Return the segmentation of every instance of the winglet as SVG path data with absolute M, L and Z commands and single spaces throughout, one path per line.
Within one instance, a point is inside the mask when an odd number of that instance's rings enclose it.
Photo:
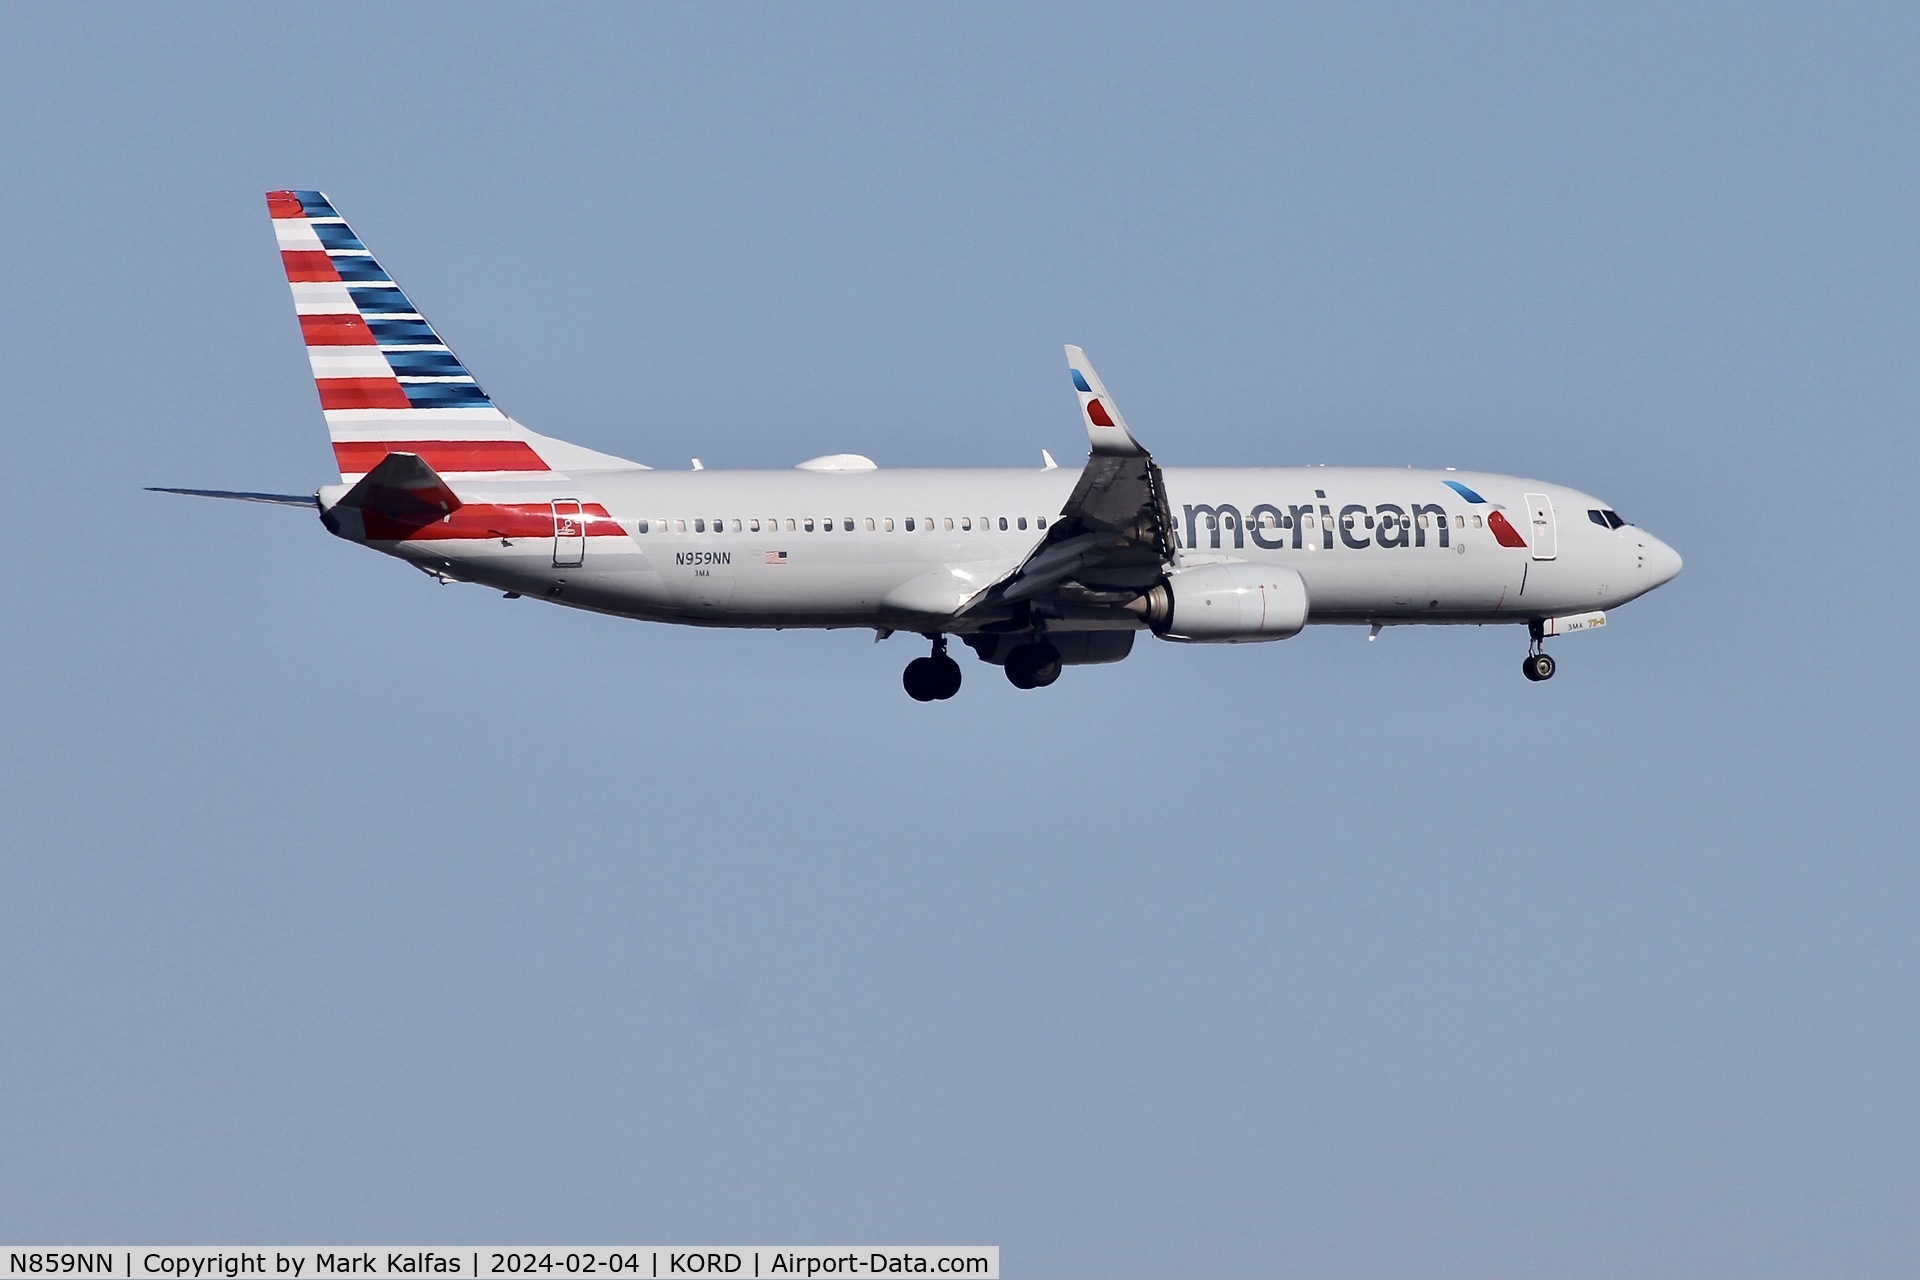
M 1069 343 L 1065 349 L 1093 454 L 1139 456 L 1147 453 L 1132 436 L 1120 411 L 1082 349 Z

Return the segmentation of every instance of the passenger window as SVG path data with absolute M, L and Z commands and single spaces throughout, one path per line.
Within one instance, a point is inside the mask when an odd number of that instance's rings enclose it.
M 843 531 L 849 532 L 854 531 L 855 527 L 854 519 L 850 517 L 843 518 Z M 869 527 L 871 527 L 871 521 L 869 521 Z
M 944 518 L 944 526 L 947 531 L 952 531 L 955 527 L 954 519 L 951 516 Z
M 1217 517 L 1210 513 L 1205 519 L 1205 527 L 1210 530 L 1215 530 L 1218 526 Z
M 742 531 L 742 521 L 736 518 L 732 520 L 731 525 L 732 531 L 737 533 Z
M 787 532 L 794 532 L 796 529 L 796 522 L 794 518 L 786 518 L 785 527 Z
M 1430 527 L 1429 517 L 1423 514 L 1418 517 L 1418 527 L 1424 529 Z
M 646 534 L 649 529 L 649 523 L 647 519 L 642 519 L 637 522 L 636 528 L 636 532 L 640 534 Z
M 676 532 L 682 533 L 686 532 L 686 521 L 683 519 L 676 519 L 674 522 Z
M 915 518 L 907 516 L 904 520 L 904 527 L 905 531 L 915 531 Z
M 1454 515 L 1454 523 L 1456 528 L 1464 528 L 1466 523 L 1464 515 Z
M 871 532 L 876 530 L 876 520 L 870 516 L 865 519 L 865 526 L 866 530 Z
M 960 521 L 960 526 L 963 531 L 971 531 L 972 527 L 972 521 L 970 517 L 962 517 Z
M 749 522 L 749 531 L 757 533 L 761 531 L 761 522 L 759 518 L 752 518 Z
M 1026 530 L 1028 527 L 1028 518 L 1023 516 L 1017 518 L 1017 528 L 1020 530 Z
M 809 533 L 814 531 L 814 518 L 806 518 L 804 522 L 804 531 Z
M 883 530 L 889 532 L 894 531 L 895 526 L 893 517 L 887 517 L 883 519 Z
M 1303 516 L 1302 523 L 1305 528 L 1311 529 L 1316 527 L 1314 516 L 1310 514 Z
M 998 518 L 998 526 L 1001 531 L 1007 531 L 1009 527 L 1009 520 L 1005 517 Z M 1021 523 L 1024 525 L 1024 521 Z
M 704 519 L 694 519 L 694 532 L 702 534 L 705 530 L 705 523 Z
M 1047 517 L 1042 516 L 1037 519 L 1037 527 L 1044 530 L 1047 526 Z
M 822 532 L 830 532 L 834 531 L 835 525 L 834 519 L 830 517 L 822 519 L 821 524 Z
M 1481 528 L 1483 524 L 1481 516 L 1477 513 L 1473 515 L 1472 520 L 1473 527 L 1477 528 Z
M 1365 528 L 1371 529 L 1375 527 L 1375 518 L 1370 514 L 1363 516 Z

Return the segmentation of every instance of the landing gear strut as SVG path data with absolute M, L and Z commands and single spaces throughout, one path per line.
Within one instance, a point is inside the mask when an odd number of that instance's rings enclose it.
M 1005 670 L 1007 678 L 1016 688 L 1029 689 L 1049 686 L 1057 680 L 1061 672 L 1062 660 L 1058 649 L 1043 639 L 1015 647 L 1007 656 Z
M 1543 630 L 1541 622 L 1529 623 L 1530 635 L 1529 651 L 1523 662 L 1522 668 L 1524 676 L 1531 682 L 1544 682 L 1554 675 L 1556 668 L 1555 660 L 1543 650 Z
M 920 702 L 950 699 L 957 693 L 963 681 L 960 666 L 947 654 L 947 639 L 943 634 L 930 637 L 934 648 L 930 656 L 916 659 L 908 664 L 903 674 L 902 683 L 909 696 Z

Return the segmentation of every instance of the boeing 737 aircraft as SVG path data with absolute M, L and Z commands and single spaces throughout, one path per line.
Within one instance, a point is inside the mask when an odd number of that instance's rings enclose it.
M 1493 474 L 1357 468 L 1163 469 L 1137 440 L 1083 350 L 1065 349 L 1091 451 L 1083 469 L 995 470 L 882 469 L 858 454 L 820 456 L 790 469 L 662 471 L 535 433 L 504 414 L 320 192 L 279 190 L 266 197 L 341 478 L 303 495 L 166 488 L 162 491 L 315 508 L 329 533 L 406 561 L 433 576 L 635 619 L 715 627 L 873 628 L 881 639 L 904 630 L 931 642 L 904 670 L 905 691 L 920 702 L 952 698 L 963 678 L 947 642 L 954 635 L 1021 689 L 1050 686 L 1066 665 L 1119 662 L 1140 631 L 1190 644 L 1280 641 L 1311 625 L 1511 624 L 1529 633 L 1523 673 L 1535 682 L 1554 675 L 1547 638 L 1605 625 L 1605 613 L 1674 578 L 1683 561 L 1668 545 L 1623 520 L 1608 503 L 1563 486 Z

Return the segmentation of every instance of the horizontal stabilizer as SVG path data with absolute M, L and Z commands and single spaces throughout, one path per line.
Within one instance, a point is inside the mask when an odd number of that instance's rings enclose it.
M 296 495 L 241 491 L 232 491 L 148 486 L 147 491 L 226 499 L 287 506 L 313 508 L 319 505 L 316 494 Z
M 421 524 L 442 518 L 463 505 L 441 477 L 419 455 L 408 453 L 389 453 L 357 482 L 335 505 Z

